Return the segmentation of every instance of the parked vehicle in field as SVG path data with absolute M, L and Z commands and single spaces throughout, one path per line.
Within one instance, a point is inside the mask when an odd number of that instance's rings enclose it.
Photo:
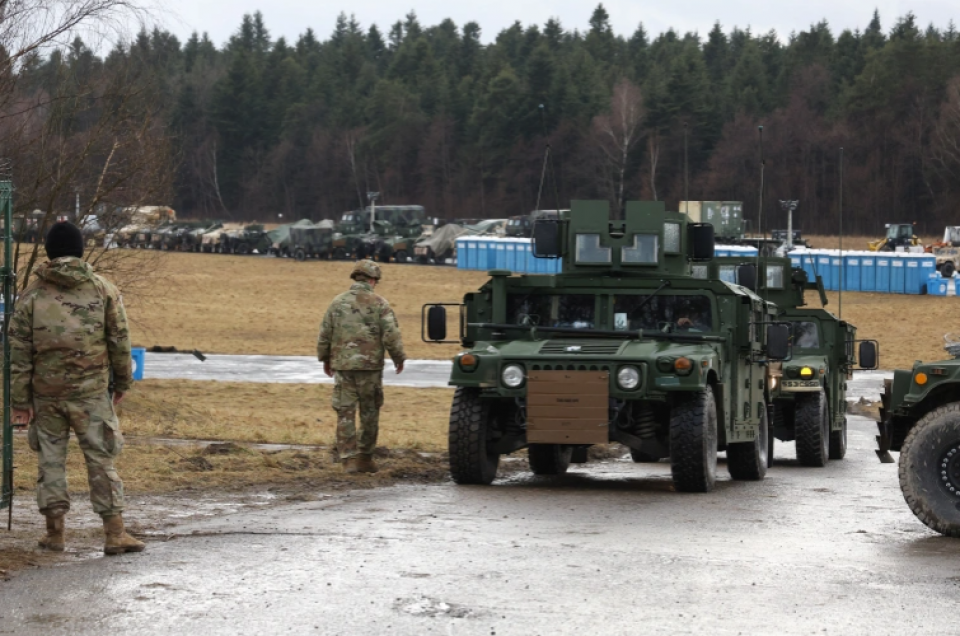
M 925 251 L 932 254 L 936 257 L 936 267 L 943 277 L 949 278 L 952 277 L 960 263 L 960 226 L 946 226 L 942 240 L 926 247 Z
M 920 239 L 915 235 L 914 224 L 900 223 L 898 224 L 886 224 L 886 235 L 884 238 L 868 243 L 868 247 L 870 251 L 882 251 L 891 252 L 896 251 L 898 247 L 908 248 L 914 246 L 920 245 Z
M 221 241 L 224 234 L 242 229 L 243 225 L 239 223 L 226 223 L 218 224 L 212 229 L 206 232 L 201 235 L 201 251 L 207 253 L 220 253 L 222 250 Z
M 459 303 L 461 330 L 456 341 L 465 349 L 455 359 L 450 384 L 457 387 L 451 409 L 449 439 L 450 468 L 454 480 L 461 484 L 489 484 L 494 480 L 500 456 L 527 447 L 531 470 L 537 474 L 563 474 L 571 462 L 586 462 L 588 446 L 617 441 L 648 457 L 669 458 L 675 489 L 701 493 L 715 487 L 718 452 L 726 450 L 731 477 L 741 480 L 760 480 L 766 475 L 768 454 L 768 363 L 790 358 L 790 326 L 776 321 L 777 308 L 747 288 L 718 280 L 693 278 L 691 265 L 713 259 L 713 226 L 691 222 L 685 214 L 666 211 L 663 202 L 628 202 L 624 220 L 611 219 L 606 201 L 577 201 L 556 220 L 538 220 L 533 231 L 534 254 L 541 258 L 563 258 L 563 274 L 513 276 L 508 271 L 492 270 L 490 281 Z M 446 306 L 437 304 L 424 307 L 426 341 L 448 342 Z
M 332 240 L 334 225 L 332 221 L 325 220 L 315 224 L 296 225 L 290 228 L 290 245 L 291 255 L 298 261 L 303 261 L 310 258 L 326 259 L 330 257 L 332 246 Z

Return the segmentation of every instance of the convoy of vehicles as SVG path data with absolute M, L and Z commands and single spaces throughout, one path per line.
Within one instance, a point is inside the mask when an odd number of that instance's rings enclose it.
M 778 308 L 746 287 L 711 278 L 694 278 L 691 265 L 711 261 L 714 247 L 713 226 L 689 221 L 687 215 L 666 211 L 662 202 L 629 202 L 623 222 L 611 219 L 607 202 L 577 201 L 559 219 L 538 221 L 532 233 L 537 257 L 564 259 L 563 274 L 511 276 L 507 271 L 493 271 L 489 283 L 463 297 L 459 343 L 466 349 L 455 359 L 450 384 L 457 387 L 450 414 L 450 469 L 456 483 L 489 484 L 495 476 L 500 456 L 526 447 L 534 474 L 562 474 L 571 462 L 584 463 L 589 445 L 619 441 L 643 458 L 669 458 L 675 487 L 682 491 L 711 491 L 716 480 L 717 452 L 726 451 L 728 471 L 735 480 L 760 480 L 767 471 L 769 444 L 769 363 L 790 358 L 790 325 L 777 320 Z M 425 307 L 427 341 L 447 342 L 445 305 Z

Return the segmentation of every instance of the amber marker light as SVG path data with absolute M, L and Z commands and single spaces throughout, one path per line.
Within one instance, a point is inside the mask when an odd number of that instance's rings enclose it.
M 459 362 L 461 369 L 468 371 L 473 370 L 478 365 L 478 360 L 475 355 L 471 354 L 465 354 L 460 357 Z
M 803 367 L 800 371 L 801 378 L 808 379 L 812 378 L 814 374 L 813 369 L 809 367 Z
M 914 379 L 915 383 L 922 386 L 926 384 L 928 380 L 927 374 L 920 372 L 915 375 Z
M 678 374 L 685 374 L 689 373 L 693 369 L 693 365 L 692 361 L 688 358 L 684 357 L 679 357 L 674 363 L 674 367 Z

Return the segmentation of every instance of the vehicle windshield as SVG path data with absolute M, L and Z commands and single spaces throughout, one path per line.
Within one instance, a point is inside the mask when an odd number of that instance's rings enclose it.
M 820 348 L 819 337 L 817 322 L 807 321 L 796 321 L 792 323 L 793 347 L 799 349 L 816 349 Z
M 528 324 L 543 327 L 559 327 L 583 329 L 595 329 L 595 314 L 596 296 L 589 294 L 509 294 L 507 298 L 507 323 L 512 324 Z
M 652 298 L 648 295 L 624 295 L 614 297 L 614 329 L 619 330 L 651 330 L 693 332 L 713 332 L 713 318 L 710 298 L 705 295 L 657 295 Z

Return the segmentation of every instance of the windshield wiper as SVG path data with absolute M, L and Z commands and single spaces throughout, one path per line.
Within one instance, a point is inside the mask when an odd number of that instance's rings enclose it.
M 660 286 L 649 295 L 646 298 L 640 305 L 632 310 L 632 314 L 636 315 L 661 291 L 665 288 L 671 286 L 671 280 L 664 280 Z

